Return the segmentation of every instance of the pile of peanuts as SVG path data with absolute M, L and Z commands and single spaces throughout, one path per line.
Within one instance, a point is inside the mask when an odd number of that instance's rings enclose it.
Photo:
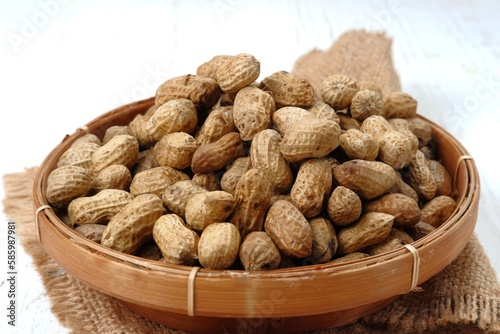
M 417 101 L 405 92 L 394 92 L 386 96 L 374 84 L 339 74 L 331 74 L 321 83 L 319 99 L 308 81 L 284 71 L 275 72 L 259 81 L 261 63 L 251 54 L 239 54 L 234 56 L 217 56 L 199 66 L 195 75 L 189 74 L 169 79 L 157 88 L 154 105 L 143 114 L 139 114 L 127 125 L 109 127 L 102 139 L 91 133 L 80 137 L 61 156 L 55 169 L 48 175 L 46 197 L 63 222 L 82 235 L 104 246 L 121 252 L 168 263 L 217 269 L 262 270 L 355 260 L 393 250 L 430 233 L 448 219 L 457 207 L 452 192 L 452 177 L 436 156 L 431 125 L 417 115 Z

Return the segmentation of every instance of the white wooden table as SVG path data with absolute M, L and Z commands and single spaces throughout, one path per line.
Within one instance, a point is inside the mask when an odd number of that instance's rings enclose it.
M 116 106 L 153 95 L 156 87 L 165 80 L 174 76 L 194 72 L 197 66 L 217 54 L 252 53 L 262 62 L 262 77 L 279 70 L 290 70 L 296 58 L 313 48 L 326 49 L 344 31 L 352 29 L 383 30 L 394 39 L 393 48 L 394 61 L 404 89 L 419 101 L 419 113 L 443 126 L 461 141 L 475 159 L 481 178 L 481 194 L 480 211 L 476 231 L 496 271 L 500 274 L 500 209 L 500 178 L 497 165 L 500 136 L 500 44 L 499 1 L 452 0 L 427 2 L 398 0 L 378 1 L 262 1 L 236 0 L 188 1 L 115 1 L 41 0 L 43 1 L 0 2 L 0 84 L 2 116 L 0 133 L 3 150 L 0 174 L 22 171 L 24 167 L 38 165 L 46 155 L 66 134 Z M 0 333 L 67 333 L 51 313 L 49 301 L 28 256 L 19 248 L 18 325 L 13 331 L 2 312 L 0 323 Z M 0 293 L 1 309 L 5 310 L 7 291 L 5 262 L 8 255 L 3 255 Z M 1 227 L 2 254 L 6 254 L 5 242 L 6 228 Z

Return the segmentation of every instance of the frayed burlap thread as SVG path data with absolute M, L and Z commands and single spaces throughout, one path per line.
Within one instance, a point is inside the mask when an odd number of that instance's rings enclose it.
M 457 259 L 440 273 L 422 285 L 423 292 L 412 292 L 401 296 L 383 310 L 363 318 L 353 324 L 339 328 L 316 332 L 326 334 L 396 333 L 500 333 L 500 288 L 494 270 L 474 233 L 469 242 Z M 134 314 L 113 298 L 88 287 L 69 275 L 54 262 L 37 241 L 32 194 L 32 187 L 36 167 L 17 173 L 3 176 L 6 196 L 3 202 L 6 215 L 16 222 L 21 245 L 32 258 L 33 263 L 41 278 L 51 303 L 51 310 L 65 327 L 75 333 L 100 333 L 104 334 L 125 333 L 184 333 L 157 324 Z M 359 80 L 375 82 L 386 93 L 401 89 L 400 84 L 392 63 L 391 52 L 391 40 L 383 34 L 372 34 L 361 31 L 352 31 L 343 35 L 326 51 L 314 50 L 299 59 L 292 72 L 311 81 L 315 87 L 329 74 L 342 73 L 355 77 Z

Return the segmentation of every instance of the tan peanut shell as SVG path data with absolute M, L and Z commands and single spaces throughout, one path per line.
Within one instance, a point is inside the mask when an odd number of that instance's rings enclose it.
M 338 226 L 346 226 L 358 219 L 362 212 L 362 202 L 359 196 L 353 191 L 343 186 L 337 186 L 332 192 L 327 203 L 327 212 L 330 219 Z
M 168 210 L 180 216 L 181 217 L 185 217 L 185 208 L 188 201 L 190 199 L 196 194 L 208 191 L 195 182 L 191 180 L 182 180 L 174 183 L 166 187 L 162 194 L 162 199 L 165 206 Z
M 418 203 L 419 202 L 419 198 L 417 192 L 409 185 L 402 178 L 400 173 L 396 173 L 397 176 L 396 181 L 394 185 L 389 191 L 391 193 L 400 193 L 405 195 L 411 198 L 416 202 Z
M 76 198 L 83 196 L 91 189 L 92 178 L 87 169 L 77 166 L 68 165 L 57 168 L 50 172 L 47 179 L 46 197 L 48 202 L 51 206 L 59 208 L 65 206 Z
M 309 220 L 313 236 L 312 257 L 314 263 L 324 263 L 330 261 L 336 253 L 338 247 L 338 243 L 336 233 L 331 222 L 327 219 L 323 217 L 316 217 Z
M 272 115 L 272 120 L 274 129 L 278 131 L 282 137 L 291 125 L 297 121 L 300 121 L 306 118 L 311 117 L 315 117 L 311 112 L 305 109 L 298 107 L 291 106 L 287 106 L 279 109 L 275 111 Z
M 95 175 L 105 168 L 111 165 L 118 164 L 125 165 L 127 168 L 131 169 L 137 160 L 139 151 L 139 145 L 135 137 L 128 135 L 117 135 L 108 142 L 95 151 L 91 159 L 92 173 Z
M 153 227 L 157 219 L 164 214 L 165 210 L 162 201 L 158 196 L 151 194 L 142 194 L 135 197 L 116 214 L 112 217 L 103 233 L 101 241 L 102 245 L 119 251 L 128 254 L 133 254 L 147 241 L 152 239 L 152 233 Z
M 194 195 L 187 201 L 185 209 L 185 219 L 190 228 L 199 233 L 200 233 L 210 225 L 217 222 L 224 222 L 234 210 L 236 203 L 232 194 L 222 191 L 208 191 L 204 192 L 201 192 Z
M 216 71 L 217 73 L 218 68 L 224 65 L 228 60 L 232 58 L 232 56 L 228 55 L 217 55 L 208 61 L 203 63 L 204 64 L 199 65 L 196 71 L 196 75 L 199 76 L 208 77 L 217 80 Z
M 102 235 L 105 229 L 106 229 L 106 225 L 98 224 L 84 224 L 86 225 L 82 225 L 76 226 L 74 230 L 80 235 L 92 241 L 100 244 L 101 242 Z
M 427 160 L 427 165 L 433 177 L 436 184 L 436 191 L 435 196 L 453 196 L 453 182 L 451 174 L 447 170 L 439 161 L 435 160 Z
M 377 92 L 367 89 L 363 89 L 365 90 L 360 90 L 353 96 L 350 107 L 350 112 L 352 117 L 360 121 L 362 121 L 372 115 L 383 115 L 382 103 L 383 103 L 381 96 Z
M 223 136 L 228 133 L 238 131 L 234 124 L 233 111 L 233 105 L 230 106 L 222 106 L 214 109 L 210 112 L 198 131 L 195 136 L 196 141 L 198 145 L 202 144 L 206 144 L 214 142 L 218 140 Z
M 165 262 L 173 264 L 184 265 L 193 265 L 197 258 L 199 239 L 198 234 L 187 227 L 181 217 L 175 214 L 165 214 L 157 219 L 152 230 L 154 240 L 160 249 Z
M 102 223 L 108 221 L 130 202 L 135 197 L 130 193 L 124 190 L 110 189 L 106 189 L 92 196 L 77 198 L 70 202 L 68 206 L 68 214 L 72 222 L 77 225 Z
M 242 53 L 230 58 L 221 66 L 217 70 L 215 75 L 220 88 L 227 93 L 235 93 L 244 87 L 247 86 L 256 80 L 260 74 L 260 62 L 253 56 L 246 53 Z
M 418 195 L 426 200 L 432 199 L 435 195 L 436 190 L 437 186 L 434 180 L 434 175 L 430 171 L 426 161 L 426 159 L 422 151 L 417 150 L 414 157 L 406 169 L 405 176 L 405 181 L 416 191 Z
M 305 108 L 309 107 L 313 103 L 314 97 L 314 91 L 312 85 L 306 80 L 298 77 L 286 71 L 278 71 L 263 79 L 262 78 L 263 89 L 269 92 L 276 103 L 278 108 L 286 106 L 295 106 Z
M 82 144 L 86 145 L 88 143 L 93 143 L 97 144 L 101 146 L 102 144 L 102 142 L 98 136 L 94 134 L 90 133 L 86 133 L 86 134 L 78 138 L 72 143 L 70 147 L 76 147 Z
M 421 221 L 416 224 L 412 226 L 405 228 L 405 230 L 412 239 L 417 240 L 426 236 L 436 230 L 437 229 L 433 226 L 429 224 L 422 221 Z
M 371 135 L 367 133 L 364 133 L 359 130 L 355 129 L 349 129 L 341 133 L 339 145 L 350 159 L 376 160 L 379 152 L 379 145 L 377 140 Z
M 240 134 L 242 140 L 247 141 L 253 139 L 256 133 L 268 128 L 271 123 L 271 117 L 275 110 L 275 103 L 270 94 L 256 87 L 248 86 L 239 90 L 234 101 L 233 114 L 234 123 Z
M 161 105 L 149 119 L 146 125 L 146 129 L 151 136 L 157 141 L 161 140 L 164 135 L 175 132 L 184 132 L 189 133 L 193 132 L 198 122 L 198 114 L 192 101 L 187 99 L 173 99 Z
M 335 74 L 329 76 L 323 80 L 320 87 L 321 95 L 325 103 L 329 104 L 333 108 L 336 110 L 344 109 L 350 106 L 351 101 L 354 96 L 359 90 L 357 80 L 340 74 Z
M 287 161 L 292 162 L 296 162 L 308 158 L 317 158 L 324 157 L 338 147 L 340 138 L 340 128 L 339 124 L 322 119 L 316 118 L 307 118 L 307 119 L 293 123 L 283 137 L 280 146 L 280 151 Z
M 367 118 L 361 123 L 360 128 L 361 132 L 367 133 L 371 135 L 375 138 L 380 136 L 389 131 L 394 130 L 392 126 L 383 116 L 379 115 L 372 115 Z
M 341 113 L 337 113 L 337 114 L 339 118 L 339 124 L 342 130 L 344 130 L 355 129 L 360 130 L 361 125 L 359 121 L 353 118 L 349 115 Z
M 432 137 L 432 130 L 431 126 L 428 122 L 421 118 L 417 117 L 412 117 L 407 119 L 409 123 L 410 123 L 412 127 L 412 131 L 418 139 L 419 141 L 419 148 L 421 148 L 425 146 L 431 141 Z
M 358 81 L 358 84 L 359 90 L 366 90 L 364 89 L 370 90 L 376 93 L 381 97 L 383 97 L 383 93 L 379 86 L 373 83 L 374 82 L 364 81 Z
M 136 138 L 140 146 L 140 147 L 147 148 L 154 146 L 157 140 L 152 133 L 147 130 L 147 124 L 151 116 L 147 116 L 142 114 L 137 114 L 134 118 L 127 126 L 128 133 Z
M 187 99 L 191 101 L 199 112 L 209 110 L 216 104 L 220 97 L 221 93 L 220 87 L 214 79 L 207 77 L 189 74 L 169 79 L 160 85 L 157 90 L 155 96 L 155 105 L 158 107 L 166 103 L 171 100 L 182 99 Z
M 118 164 L 114 164 L 107 167 L 102 170 L 93 178 L 92 183 L 92 188 L 98 191 L 105 189 L 111 189 L 128 190 L 131 183 L 132 177 L 130 170 L 126 166 Z
M 295 258 L 303 258 L 311 255 L 313 238 L 312 231 L 309 223 L 300 211 L 291 202 L 283 200 L 278 200 L 269 208 L 264 224 L 265 231 L 273 240 L 281 252 L 288 256 Z
M 364 212 L 380 212 L 389 214 L 394 216 L 394 227 L 404 227 L 414 225 L 420 221 L 421 215 L 421 211 L 417 202 L 413 199 L 401 193 L 390 193 L 383 196 L 372 201 L 366 202 L 364 203 L 363 208 Z
M 334 177 L 338 184 L 346 187 L 357 193 L 361 199 L 368 200 L 373 199 L 388 192 L 393 186 L 398 178 L 393 168 L 383 162 L 354 159 L 346 162 L 334 169 Z
M 285 193 L 291 188 L 293 181 L 293 175 L 289 164 L 280 152 L 281 135 L 276 130 L 266 129 L 255 135 L 250 147 L 250 156 L 252 167 L 263 171 L 271 185 L 274 192 L 279 193 Z
M 302 213 L 307 218 L 319 215 L 323 209 L 332 189 L 332 173 L 330 163 L 325 159 L 309 159 L 301 163 L 294 183 L 291 189 L 291 201 Z
M 342 229 L 338 234 L 339 250 L 340 252 L 345 254 L 360 251 L 369 246 L 377 244 L 385 240 L 389 236 L 394 220 L 394 216 L 388 214 L 376 212 L 370 212 L 361 216 L 358 221 L 351 225 Z
M 412 97 L 408 94 L 403 92 L 396 91 L 391 93 L 384 99 L 383 104 L 383 108 L 385 117 L 390 118 L 396 117 L 397 118 L 411 118 L 416 116 L 417 108 L 417 101 Z
M 101 147 L 101 145 L 94 142 L 82 142 L 76 145 L 73 145 L 64 152 L 59 159 L 57 163 L 56 167 L 60 167 L 70 165 L 82 167 L 87 169 L 91 169 L 91 160 L 93 155 L 95 151 Z
M 243 174 L 247 171 L 252 168 L 251 158 L 248 156 L 238 158 L 231 163 L 223 174 L 220 181 L 221 189 L 234 195 L 235 190 L 237 183 Z
M 188 175 L 178 170 L 168 166 L 161 166 L 149 169 L 136 174 L 133 178 L 130 187 L 130 192 L 135 196 L 142 194 L 149 193 L 161 197 L 162 193 L 166 187 L 178 181 L 190 179 Z
M 328 120 L 340 124 L 340 120 L 338 115 L 332 107 L 325 103 L 321 101 L 317 101 L 306 110 L 310 112 L 310 113 L 314 115 L 315 117 Z
M 234 263 L 238 256 L 239 248 L 241 242 L 241 238 L 238 229 L 233 224 L 226 222 L 210 224 L 201 234 L 198 246 L 198 255 L 200 264 L 205 268 L 214 269 L 227 269 Z
M 385 253 L 403 247 L 404 245 L 412 243 L 414 240 L 405 232 L 401 230 L 396 228 L 392 228 L 390 233 L 388 237 L 383 241 L 379 243 L 369 247 L 365 251 L 370 255 L 375 255 Z
M 170 166 L 170 167 L 182 170 L 190 166 L 191 164 L 192 157 L 198 146 L 194 137 L 185 132 L 173 132 L 162 137 L 153 147 L 153 153 L 157 162 L 161 166 Z
M 255 271 L 275 269 L 279 268 L 281 260 L 280 252 L 272 240 L 266 232 L 260 231 L 256 231 L 248 234 L 243 240 L 240 246 L 239 253 L 239 258 L 245 270 L 251 271 Z
M 218 174 L 214 172 L 207 172 L 205 173 L 200 173 L 193 175 L 192 180 L 201 186 L 205 189 L 209 191 L 221 190 L 220 179 Z
M 412 140 L 403 134 L 395 130 L 389 130 L 380 135 L 374 137 L 378 143 L 379 148 L 378 159 L 381 161 L 386 163 L 397 170 L 402 168 L 408 165 L 412 159 L 415 153 L 412 142 Z
M 108 128 L 107 128 L 103 137 L 102 144 L 103 145 L 110 141 L 112 138 L 118 135 L 129 135 L 128 131 L 127 126 L 123 125 L 115 125 Z
M 193 155 L 191 165 L 192 172 L 196 174 L 198 173 L 213 172 L 222 169 L 239 157 L 243 156 L 245 152 L 245 148 L 238 132 L 231 132 L 221 137 L 219 140 L 212 143 L 200 145 Z
M 237 184 L 234 193 L 235 207 L 230 222 L 236 226 L 240 232 L 241 237 L 244 238 L 250 233 L 254 231 L 262 231 L 265 215 L 270 204 L 270 200 L 273 194 L 271 187 L 265 176 L 264 172 L 256 168 L 252 168 L 243 174 Z
M 457 205 L 455 201 L 452 197 L 448 196 L 439 196 L 435 197 L 425 204 L 422 209 L 422 221 L 431 225 L 436 228 L 442 225 L 452 214 L 455 210 Z

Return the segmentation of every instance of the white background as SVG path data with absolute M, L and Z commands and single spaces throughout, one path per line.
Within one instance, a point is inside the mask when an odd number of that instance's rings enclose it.
M 19 172 L 25 167 L 39 165 L 44 158 L 66 135 L 112 108 L 133 101 L 153 96 L 156 88 L 163 81 L 174 76 L 195 72 L 197 66 L 218 54 L 251 53 L 261 61 L 261 78 L 279 70 L 290 70 L 296 59 L 313 48 L 326 49 L 343 32 L 350 29 L 385 31 L 393 40 L 393 57 L 404 89 L 419 101 L 418 112 L 449 130 L 471 153 L 479 169 L 481 180 L 480 211 L 476 231 L 496 270 L 500 273 L 500 222 L 499 218 L 500 180 L 498 165 L 500 122 L 500 26 L 498 1 L 441 0 L 432 2 L 399 0 L 381 1 L 285 1 L 216 0 L 210 1 L 103 1 L 63 0 L 17 1 L 0 0 L 0 142 L 2 146 L 0 174 Z M 51 314 L 47 297 L 29 258 L 19 249 L 20 280 L 18 284 L 18 333 L 65 332 Z M 5 263 L 1 264 L 0 311 L 6 305 Z M 5 333 L 6 319 L 2 310 L 0 316 L 0 332 Z M 0 231 L 2 243 L 1 254 L 5 254 L 5 226 Z M 6 262 L 7 255 L 0 256 L 0 262 Z M 6 223 L 8 219 L 2 215 L 1 220 Z M 2 184 L 0 195 L 4 196 Z

